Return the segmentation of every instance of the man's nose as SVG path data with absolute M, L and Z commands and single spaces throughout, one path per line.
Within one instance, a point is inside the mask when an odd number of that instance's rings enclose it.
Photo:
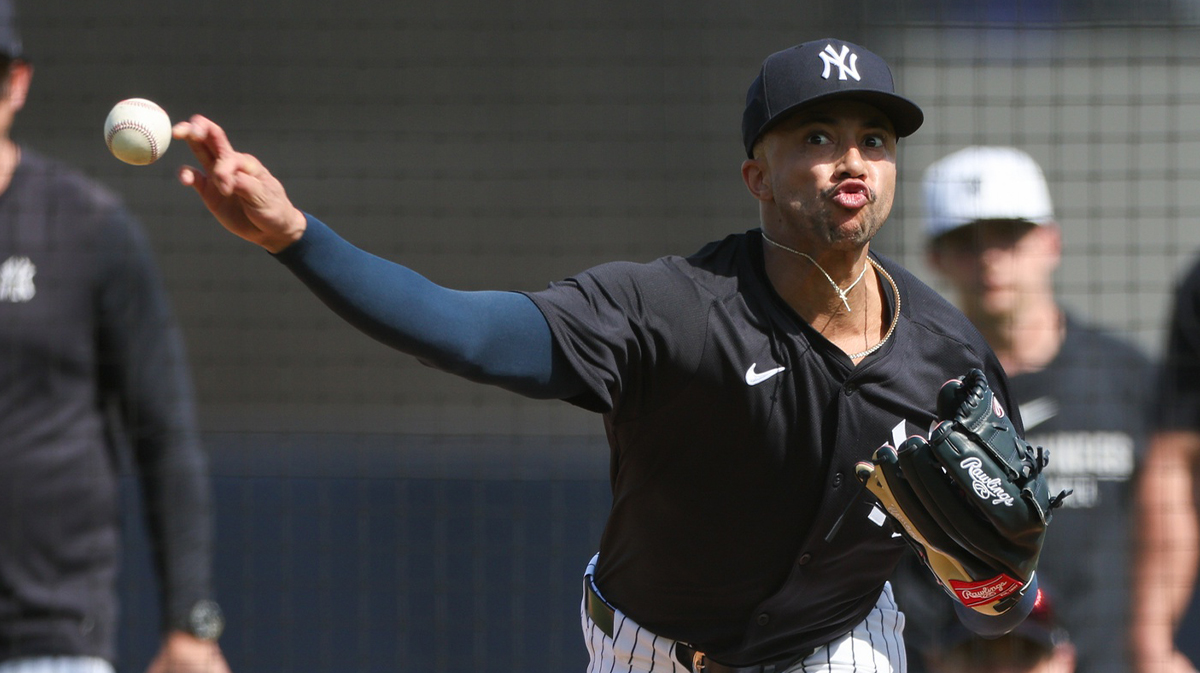
M 849 146 L 842 154 L 839 160 L 837 168 L 837 172 L 840 177 L 861 178 L 865 176 L 865 171 L 866 163 L 858 146 Z

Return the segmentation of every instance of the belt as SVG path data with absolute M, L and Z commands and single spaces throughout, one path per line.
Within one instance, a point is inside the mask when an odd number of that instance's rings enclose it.
M 713 660 L 702 652 L 682 642 L 677 642 L 674 647 L 674 654 L 677 660 L 693 673 L 781 673 L 808 656 L 811 652 L 777 662 L 747 666 L 729 666 Z M 585 576 L 584 583 L 586 613 L 596 626 L 612 640 L 614 625 L 614 609 L 606 603 L 596 590 L 590 576 Z
M 599 629 L 612 640 L 614 628 L 614 609 L 606 603 L 598 593 L 592 581 L 592 577 L 589 575 L 584 577 L 584 590 L 586 609 L 588 615 Z
M 674 653 L 677 660 L 694 673 L 782 673 L 795 665 L 808 656 L 811 652 L 776 662 L 746 666 L 729 666 L 713 660 L 706 655 L 683 643 L 677 642 L 674 649 Z

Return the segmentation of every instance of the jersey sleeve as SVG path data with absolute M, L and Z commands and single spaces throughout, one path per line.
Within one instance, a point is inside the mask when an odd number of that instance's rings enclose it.
M 304 237 L 276 255 L 326 306 L 364 333 L 393 348 L 417 357 L 422 363 L 476 382 L 491 384 L 532 398 L 565 399 L 583 389 L 553 344 L 545 319 L 523 294 L 504 291 L 459 291 L 439 286 L 410 268 L 360 250 L 310 215 Z
M 1152 420 L 1155 430 L 1181 430 L 1200 431 L 1200 263 L 1191 270 L 1176 292 L 1172 316 L 1168 329 L 1166 352 L 1158 372 L 1158 392 Z
M 649 263 L 617 262 L 600 265 L 573 277 L 550 285 L 546 290 L 528 295 L 546 317 L 558 349 L 564 354 L 567 364 L 584 383 L 586 391 L 567 400 L 585 409 L 608 414 L 623 405 L 645 407 L 679 385 L 697 367 L 704 344 L 709 302 L 701 286 L 676 269 L 671 257 Z
M 192 387 L 182 337 L 170 309 L 166 291 L 139 224 L 123 209 L 117 208 L 105 219 L 97 245 L 101 263 L 97 316 L 100 387 L 119 410 L 124 434 L 129 442 L 146 504 L 145 509 L 156 567 L 163 585 L 163 617 L 167 625 L 183 623 L 193 603 L 211 596 L 212 533 L 207 458 L 199 441 Z

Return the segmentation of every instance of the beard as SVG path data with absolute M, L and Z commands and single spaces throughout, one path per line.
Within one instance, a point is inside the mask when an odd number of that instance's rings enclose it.
M 822 242 L 831 245 L 846 244 L 857 247 L 867 244 L 878 232 L 889 215 L 892 203 L 890 197 L 884 202 L 876 190 L 868 188 L 867 203 L 854 214 L 859 226 L 848 226 L 847 211 L 834 203 L 833 198 L 838 189 L 834 187 L 820 192 L 817 198 L 810 201 L 798 199 L 790 201 L 783 214 L 784 218 L 791 221 L 797 229 L 805 231 Z

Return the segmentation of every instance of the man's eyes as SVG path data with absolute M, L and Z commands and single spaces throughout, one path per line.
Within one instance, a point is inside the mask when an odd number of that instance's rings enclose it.
M 807 137 L 807 143 L 813 145 L 829 145 L 835 143 L 830 135 L 822 132 L 812 132 Z M 866 136 L 863 140 L 863 146 L 870 148 L 882 148 L 886 147 L 886 138 L 881 134 L 874 134 Z

